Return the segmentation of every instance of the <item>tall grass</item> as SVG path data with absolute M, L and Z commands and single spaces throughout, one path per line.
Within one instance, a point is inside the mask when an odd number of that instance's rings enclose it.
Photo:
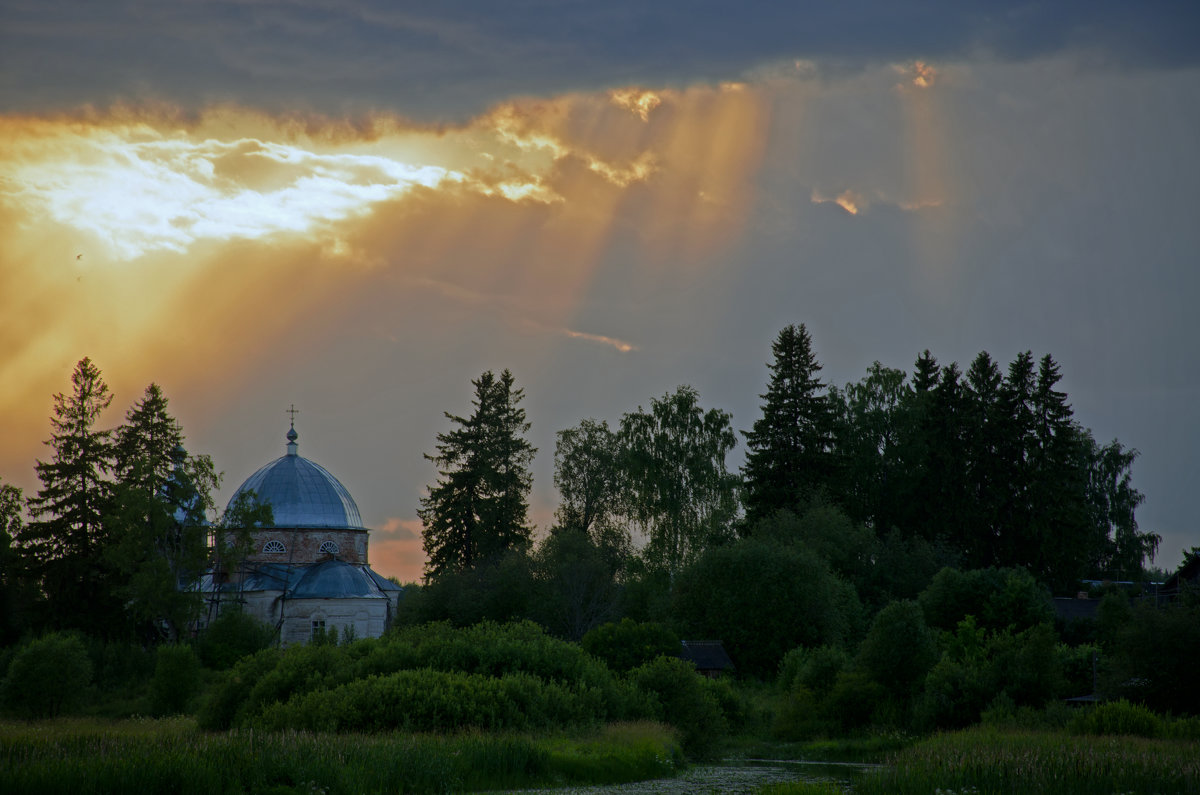
M 661 726 L 646 723 L 613 725 L 592 734 L 554 738 L 525 735 L 469 733 L 448 736 L 424 734 L 353 735 L 237 730 L 224 733 L 202 733 L 187 719 L 125 721 L 113 724 L 83 721 L 59 721 L 36 724 L 0 723 L 0 792 L 86 794 L 116 792 L 210 793 L 223 792 L 272 793 L 433 793 L 542 786 L 557 784 L 610 784 L 674 774 L 683 759 L 672 734 Z
M 1059 732 L 1023 732 L 978 728 L 951 734 L 938 735 L 897 754 L 893 766 L 865 775 L 856 785 L 856 792 L 866 795 L 927 795 L 938 790 L 989 795 L 993 793 L 1033 792 L 1051 795 L 1094 795 L 1098 793 L 1146 792 L 1167 795 L 1178 793 L 1200 793 L 1200 746 L 1194 742 L 1122 736 L 1077 736 Z

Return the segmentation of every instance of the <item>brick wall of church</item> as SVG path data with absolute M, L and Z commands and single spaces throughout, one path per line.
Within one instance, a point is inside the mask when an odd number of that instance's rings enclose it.
M 253 550 L 247 561 L 255 562 L 289 563 L 295 565 L 314 563 L 327 558 L 328 554 L 321 551 L 322 546 L 330 542 L 337 547 L 336 557 L 345 562 L 355 564 L 368 564 L 368 534 L 366 530 L 309 528 L 305 529 L 291 529 L 273 528 L 256 532 Z

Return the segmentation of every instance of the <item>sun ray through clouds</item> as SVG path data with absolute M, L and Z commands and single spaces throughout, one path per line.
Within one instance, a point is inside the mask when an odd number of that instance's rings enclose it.
M 245 108 L 217 105 L 191 115 L 167 106 L 123 106 L 56 116 L 0 116 L 0 212 L 10 233 L 0 243 L 0 344 L 0 410 L 28 414 L 27 428 L 39 428 L 45 400 L 81 355 L 117 364 L 125 393 L 138 392 L 150 378 L 196 388 L 214 372 L 235 383 L 281 345 L 300 322 L 334 330 L 340 316 L 355 312 L 354 296 L 392 290 L 401 297 L 423 278 L 494 298 L 492 311 L 543 337 L 634 352 L 639 344 L 589 321 L 577 329 L 574 315 L 613 234 L 632 234 L 659 262 L 685 268 L 689 252 L 711 248 L 737 234 L 750 202 L 748 177 L 761 153 L 763 101 L 736 87 L 700 87 L 679 91 L 578 94 L 507 102 L 461 125 L 429 127 L 384 115 L 353 121 L 313 116 L 276 116 Z M 635 274 L 638 280 L 669 280 L 669 270 Z M 462 301 L 443 291 L 438 300 Z

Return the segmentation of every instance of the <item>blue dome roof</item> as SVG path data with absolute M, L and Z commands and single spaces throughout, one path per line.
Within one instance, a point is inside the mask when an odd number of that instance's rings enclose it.
M 382 595 L 368 576 L 357 567 L 335 559 L 319 563 L 308 567 L 299 580 L 287 595 L 292 599 L 315 598 L 343 598 L 358 597 L 381 598 Z
M 356 503 L 341 482 L 321 466 L 297 454 L 296 434 L 293 428 L 288 435 L 287 454 L 262 467 L 244 481 L 230 501 L 231 506 L 243 492 L 254 490 L 260 502 L 269 503 L 272 508 L 275 527 L 298 528 L 308 527 L 365 529 Z

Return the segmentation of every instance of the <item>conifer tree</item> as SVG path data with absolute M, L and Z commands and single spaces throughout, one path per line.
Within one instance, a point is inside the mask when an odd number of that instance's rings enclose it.
M 438 467 L 438 479 L 422 499 L 418 514 L 424 523 L 423 540 L 428 560 L 425 573 L 427 582 L 447 573 L 468 571 L 480 564 L 498 559 L 505 551 L 527 547 L 530 536 L 527 497 L 533 481 L 529 468 L 536 451 L 524 437 L 530 427 L 523 409 L 518 406 L 524 390 L 514 388 L 513 375 L 506 368 L 498 378 L 489 370 L 471 382 L 475 388 L 474 413 L 468 418 L 445 414 L 457 427 L 437 435 L 436 454 L 424 456 Z
M 202 596 L 196 589 L 180 587 L 199 576 L 208 563 L 207 514 L 213 507 L 212 492 L 219 480 L 208 456 L 190 456 L 183 447 L 184 434 L 177 420 L 168 413 L 168 401 L 157 384 L 149 384 L 142 399 L 126 413 L 126 422 L 115 431 L 115 477 L 112 542 L 106 550 L 107 558 L 122 575 L 119 592 L 132 619 L 154 637 L 161 626 L 173 641 L 202 610 Z
M 101 554 L 108 540 L 105 518 L 112 502 L 112 484 L 107 476 L 113 465 L 112 432 L 95 427 L 99 417 L 113 399 L 99 369 L 86 357 L 78 362 L 72 376 L 72 392 L 55 394 L 51 437 L 46 443 L 53 451 L 50 461 L 37 461 L 36 470 L 42 485 L 36 496 L 27 501 L 32 520 L 21 530 L 19 541 L 29 569 L 40 585 L 49 605 L 51 623 L 61 627 L 75 627 L 106 636 L 118 633 L 120 607 L 113 595 L 115 576 Z
M 821 367 L 812 350 L 811 338 L 804 325 L 784 327 L 771 347 L 775 359 L 768 365 L 771 373 L 766 394 L 762 395 L 762 417 L 755 421 L 752 430 L 743 432 L 748 447 L 744 469 L 744 503 L 748 526 L 780 509 L 796 509 L 826 483 L 832 472 L 832 431 L 831 414 L 824 384 L 818 378 Z

